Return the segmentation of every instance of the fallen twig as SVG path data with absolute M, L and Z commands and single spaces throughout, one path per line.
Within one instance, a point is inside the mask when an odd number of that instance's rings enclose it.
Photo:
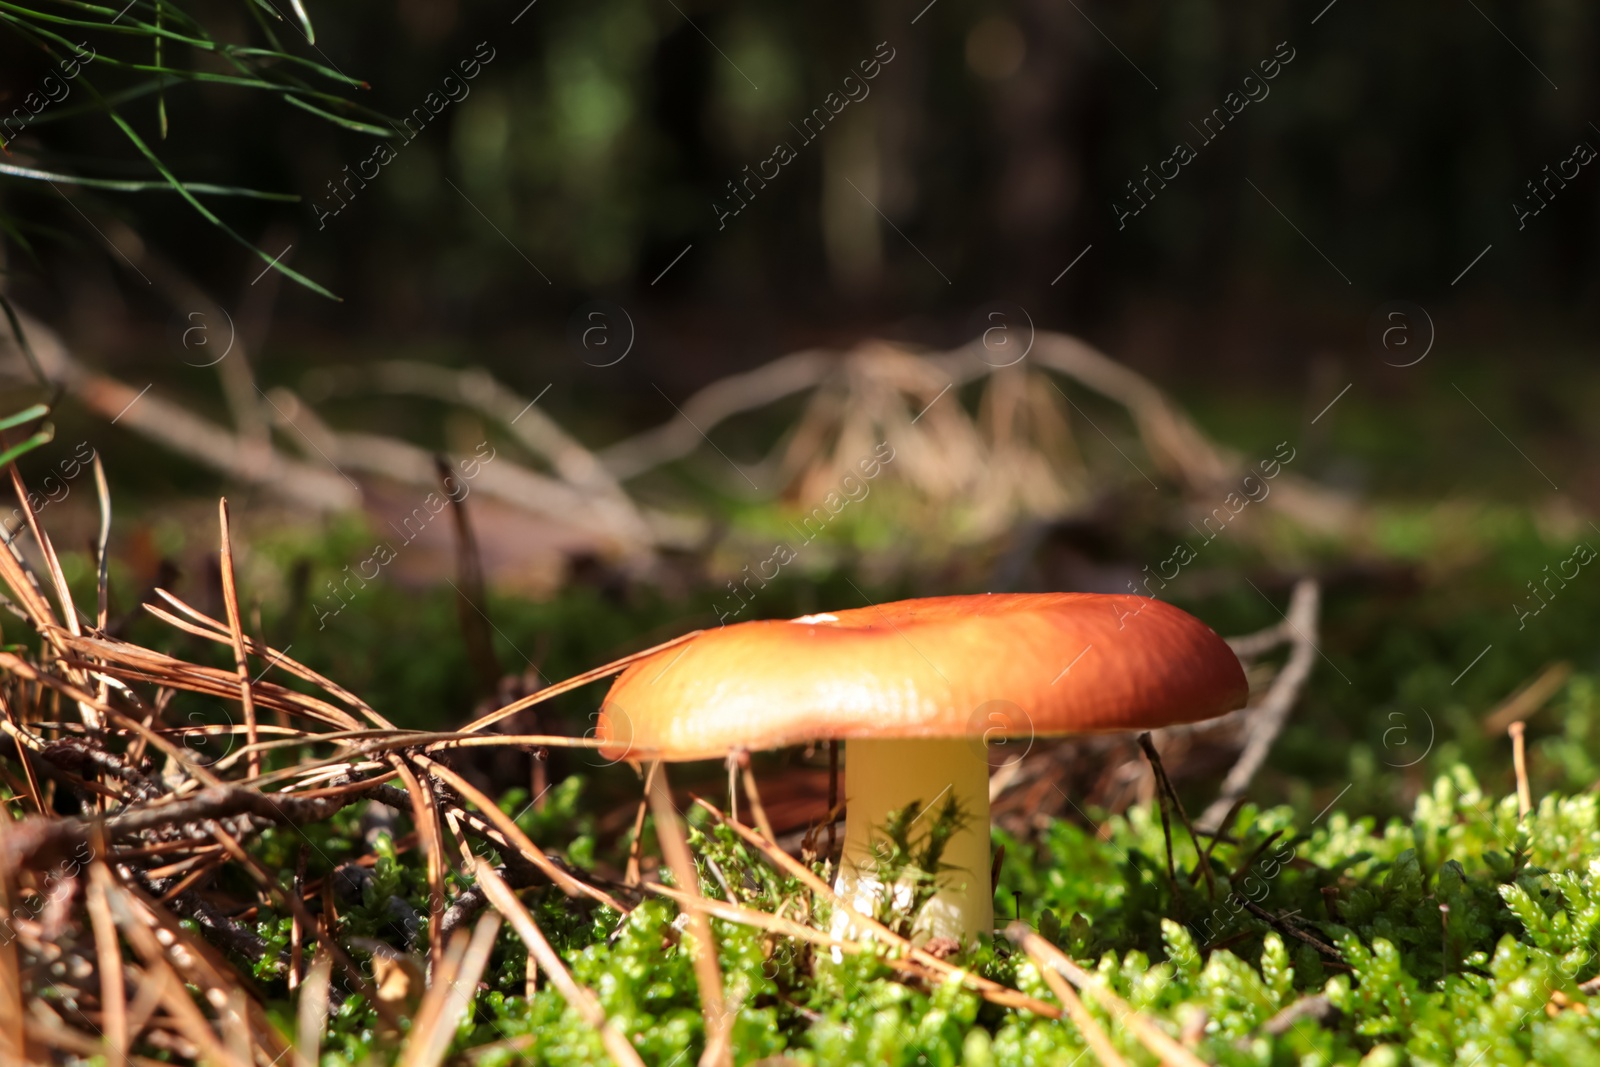
M 1341 1014 L 1324 993 L 1302 997 L 1276 1013 L 1261 1026 L 1262 1032 L 1275 1037 L 1288 1032 L 1301 1018 L 1311 1018 L 1321 1025 L 1328 1025 Z
M 1343 964 L 1345 958 L 1335 947 L 1308 933 L 1282 915 L 1275 915 L 1246 897 L 1242 902 L 1247 910 L 1280 932 L 1311 946 L 1330 959 Z
M 1483 730 L 1490 736 L 1507 730 L 1513 722 L 1526 720 L 1543 708 L 1566 683 L 1573 673 L 1570 662 L 1560 661 L 1548 665 L 1535 677 L 1520 687 L 1503 701 L 1483 719 Z
M 295 825 L 320 821 L 369 792 L 377 782 L 360 782 L 304 796 L 264 793 L 248 787 L 227 785 L 211 785 L 184 799 L 140 807 L 102 821 L 107 841 L 112 842 L 134 838 L 147 831 L 248 815 L 274 824 Z M 37 854 L 68 852 L 90 839 L 95 825 L 87 819 L 35 818 L 21 822 L 8 837 L 0 864 L 29 865 Z M 196 839 L 209 835 L 209 830 L 196 830 Z
M 1219 830 L 1221 821 L 1237 799 L 1243 795 L 1262 766 L 1311 672 L 1317 650 L 1320 591 L 1315 579 L 1303 578 L 1294 587 L 1284 622 L 1285 631 L 1291 635 L 1292 647 L 1289 657 L 1260 703 L 1250 710 L 1249 739 L 1223 783 L 1218 796 L 1195 823 L 1198 828 L 1209 833 Z

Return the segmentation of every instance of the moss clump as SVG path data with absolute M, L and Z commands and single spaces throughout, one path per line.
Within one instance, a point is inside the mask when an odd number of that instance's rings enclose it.
M 1196 1054 L 1213 1064 L 1600 1063 L 1600 1019 L 1590 1012 L 1582 984 L 1600 972 L 1600 797 L 1551 797 L 1519 820 L 1515 798 L 1487 797 L 1465 768 L 1454 768 L 1418 800 L 1410 820 L 1353 820 L 1334 810 L 1301 830 L 1288 809 L 1243 810 L 1211 856 L 1215 897 L 1195 869 L 1201 858 L 1179 834 L 1176 885 L 1168 879 L 1161 825 L 1145 808 L 1107 819 L 1099 834 L 1064 823 L 1051 824 L 1032 845 L 996 834 L 1006 850 L 996 912 L 1009 917 L 1014 909 L 1144 1013 L 1193 1042 Z M 1075 1026 L 995 1006 L 955 984 L 916 988 L 873 955 L 843 957 L 720 919 L 714 923 L 729 1002 L 737 1006 L 736 1059 L 744 1064 L 782 1053 L 799 1063 L 972 1064 L 1017 1065 L 1071 1062 L 1087 1050 Z M 624 918 L 547 890 L 527 896 L 536 918 L 573 970 L 650 1064 L 695 1062 L 705 1040 L 694 973 L 670 902 L 650 898 Z M 525 953 L 504 931 L 475 1008 L 457 1036 L 456 1050 L 496 1045 L 480 1064 L 593 1063 L 605 1056 L 595 1034 L 548 984 L 525 998 Z M 826 928 L 827 914 L 799 883 L 771 871 L 727 829 L 698 823 L 690 831 L 705 894 Z M 373 1014 L 353 996 L 333 1019 L 323 1063 L 355 1065 L 372 1051 L 385 1057 Z M 1006 943 L 986 943 L 960 963 L 1044 1000 L 1054 1000 L 1034 965 Z M 410 852 L 383 858 L 376 880 L 421 907 L 419 858 Z M 1151 1061 L 1124 1025 L 1091 1006 L 1131 1064 Z M 353 924 L 377 932 L 384 916 L 364 902 L 349 912 Z M 280 920 L 272 919 L 262 935 L 281 938 Z

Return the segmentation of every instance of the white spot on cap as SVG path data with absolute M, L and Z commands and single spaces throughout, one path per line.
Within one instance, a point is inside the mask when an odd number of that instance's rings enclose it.
M 838 621 L 838 616 L 828 613 L 818 613 L 804 616 L 791 620 L 794 623 L 808 625 L 816 625 L 822 623 L 830 623 Z

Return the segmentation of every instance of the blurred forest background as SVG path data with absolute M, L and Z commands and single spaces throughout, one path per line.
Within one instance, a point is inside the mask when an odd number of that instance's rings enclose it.
M 1038 325 L 1083 332 L 1133 365 L 1196 381 L 1224 373 L 1297 391 L 1316 357 L 1360 352 L 1369 311 L 1395 297 L 1427 304 L 1454 346 L 1545 343 L 1594 325 L 1596 200 L 1581 177 L 1552 213 L 1518 228 L 1512 202 L 1529 199 L 1523 184 L 1591 140 L 1600 14 L 1577 2 L 1434 6 L 1223 4 L 1202 0 L 1126 5 L 915 3 L 825 6 L 540 0 L 535 5 L 404 1 L 315 10 L 316 45 L 279 22 L 285 48 L 371 85 L 345 94 L 398 124 L 484 43 L 495 58 L 336 216 L 318 219 L 349 167 L 372 156 L 375 140 L 285 105 L 280 96 L 203 83 L 165 92 L 166 138 L 153 93 L 124 103 L 124 115 L 183 179 L 297 194 L 299 204 L 210 201 L 237 230 L 339 294 L 342 305 L 284 292 L 272 328 L 282 347 L 339 349 L 344 359 L 424 345 L 491 364 L 524 389 L 546 384 L 646 421 L 661 415 L 650 375 L 687 387 L 800 347 L 878 332 L 943 347 L 970 339 L 973 312 L 997 298 L 1025 306 Z M 5 214 L 35 241 L 38 264 L 10 244 L 9 263 L 30 302 L 116 364 L 150 358 L 165 309 L 51 187 L 6 181 Z M 231 304 L 260 268 L 174 196 L 84 194 L 86 211 L 136 222 L 142 239 Z M 115 126 L 45 113 L 24 140 L 106 178 L 154 176 Z M 597 296 L 622 302 L 639 321 L 638 353 L 609 376 L 565 356 L 570 313 Z M 794 129 L 882 43 L 895 57 L 814 144 Z M 1194 130 L 1282 41 L 1294 57 L 1212 145 Z M 1183 139 L 1204 147 L 1146 210 L 1119 227 L 1115 204 Z M 720 230 L 714 205 L 779 142 L 793 142 L 799 157 Z M 11 34 L 0 52 L 1 90 L 14 105 L 48 72 L 48 59 Z M 193 6 L 223 40 L 259 40 L 248 4 Z M 1489 242 L 1497 249 L 1456 286 L 1451 279 Z M 1087 245 L 1094 249 L 1059 283 L 1058 274 Z M 114 54 L 118 37 L 83 31 Z
M 270 636 L 411 724 L 459 717 L 525 667 L 555 678 L 725 614 L 730 591 L 856 462 L 865 429 L 903 428 L 897 465 L 742 617 L 773 616 L 890 596 L 1012 587 L 1124 590 L 1220 501 L 1227 480 L 1287 444 L 1306 507 L 1251 511 L 1167 593 L 1229 635 L 1278 623 L 1296 578 L 1314 574 L 1325 591 L 1315 680 L 1280 749 L 1275 791 L 1314 810 L 1349 780 L 1368 785 L 1348 801 L 1378 810 L 1407 803 L 1441 759 L 1505 760 L 1481 719 L 1531 678 L 1572 702 L 1565 729 L 1587 731 L 1600 595 L 1577 586 L 1535 627 L 1514 606 L 1584 537 L 1600 499 L 1594 346 L 1600 292 L 1595 147 L 1600 11 L 1574 0 L 1426 5 L 918 1 L 811 5 L 635 0 L 308 4 L 314 43 L 289 1 L 73 5 L 0 5 L 0 199 L 7 297 L 22 312 L 49 377 L 73 381 L 53 415 L 57 439 L 23 462 L 31 477 L 60 473 L 84 441 L 104 459 L 115 499 L 113 593 L 123 611 L 163 583 L 214 603 L 214 495 L 227 491 L 250 544 L 244 562 Z M 505 484 L 473 499 L 469 538 L 442 522 L 329 624 L 343 582 L 428 489 L 418 456 L 472 456 L 481 444 L 547 475 L 618 522 L 649 526 L 647 560 L 583 532 L 576 502 L 519 513 Z M 986 358 L 896 359 L 985 341 L 998 326 L 1012 354 L 1051 330 L 1079 336 L 1143 377 L 1113 397 Z M 699 389 L 809 349 L 842 355 L 709 426 L 684 413 Z M 59 544 L 89 544 L 99 517 L 86 478 L 49 517 Z M 59 103 L 29 104 L 79 40 L 96 50 Z M 1582 745 L 1548 756 L 1550 780 L 1593 780 Z M 53 393 L 10 366 L 15 410 Z M 218 217 L 212 222 L 164 184 L 155 158 Z M 1125 417 L 1151 382 L 1172 402 Z M 559 728 L 581 732 L 588 705 L 572 701 Z M 210 40 L 284 53 L 221 56 Z M 1164 411 L 1188 412 L 1164 454 Z M 209 438 L 178 412 L 233 430 Z

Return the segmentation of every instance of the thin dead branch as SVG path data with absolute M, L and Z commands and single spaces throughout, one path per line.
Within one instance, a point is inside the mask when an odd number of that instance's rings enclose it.
M 1315 579 L 1303 578 L 1295 584 L 1283 625 L 1292 645 L 1289 658 L 1260 703 L 1249 710 L 1248 741 L 1223 783 L 1218 796 L 1195 823 L 1201 831 L 1213 833 L 1221 829 L 1220 822 L 1238 798 L 1244 794 L 1263 764 L 1309 676 L 1317 654 L 1320 589 Z
M 142 390 L 90 369 L 71 354 L 61 336 L 34 317 L 19 312 L 20 321 L 46 374 L 96 414 L 240 483 L 262 487 L 284 499 L 320 512 L 354 510 L 361 501 L 360 490 L 324 464 L 301 463 L 273 449 L 262 450 L 224 427 L 195 414 L 189 407 L 167 399 L 152 389 Z M 15 343 L 8 335 L 0 338 L 0 350 Z
M 733 415 L 762 407 L 790 395 L 813 388 L 827 377 L 836 361 L 832 354 L 817 349 L 787 355 L 752 371 L 720 379 L 677 405 L 680 413 L 654 429 L 599 450 L 597 456 L 607 471 L 619 481 L 626 481 L 658 466 L 690 455 L 705 442 L 701 430 L 708 431 Z
M 1537 675 L 1504 700 L 1483 719 L 1484 732 L 1491 736 L 1505 731 L 1516 721 L 1525 721 L 1544 707 L 1561 689 L 1571 676 L 1573 667 L 1570 662 L 1560 661 L 1549 664 Z
M 597 451 L 598 458 L 619 481 L 627 481 L 661 465 L 687 457 L 704 444 L 706 435 L 731 416 L 760 408 L 793 394 L 849 380 L 852 358 L 858 364 L 876 354 L 899 361 L 911 359 L 930 380 L 937 379 L 936 390 L 958 387 L 988 374 L 1003 379 L 1012 368 L 996 368 L 983 350 L 981 339 L 947 352 L 916 355 L 874 340 L 842 355 L 815 350 L 787 355 L 754 370 L 720 379 L 683 401 L 675 415 L 656 428 Z M 1031 366 L 1047 369 L 1119 404 L 1128 411 L 1141 442 L 1157 468 L 1190 493 L 1208 497 L 1251 472 L 1243 457 L 1211 440 L 1184 412 L 1150 381 L 1077 338 L 1047 331 L 1037 332 L 1026 357 Z M 1321 530 L 1349 531 L 1360 516 L 1355 503 L 1346 496 L 1284 471 L 1264 504 L 1303 525 Z M 828 435 L 814 420 L 838 417 L 842 406 L 824 396 L 811 424 L 804 422 L 794 432 L 788 465 L 796 463 L 794 449 L 818 448 Z M 907 386 L 904 373 L 890 371 L 877 389 Z M 859 443 L 859 421 L 854 428 L 840 431 Z
M 548 463 L 557 476 L 576 489 L 590 492 L 611 500 L 617 509 L 631 513 L 631 522 L 643 530 L 644 523 L 618 481 L 603 463 L 536 405 L 538 398 L 527 400 L 480 368 L 458 371 L 416 361 L 383 361 L 354 367 L 320 368 L 315 373 L 316 388 L 323 394 L 379 392 L 426 397 L 468 407 L 497 422 L 533 454 Z
M 186 798 L 134 808 L 106 819 L 100 824 L 108 842 L 138 839 L 148 831 L 228 820 L 245 814 L 269 824 L 296 825 L 320 821 L 370 792 L 377 782 L 365 781 L 305 795 L 268 794 L 245 787 L 220 784 L 206 787 Z M 84 819 L 26 819 L 11 830 L 0 862 L 26 866 L 38 856 L 63 854 L 90 840 L 97 824 Z M 193 836 L 198 842 L 212 831 L 196 830 Z

